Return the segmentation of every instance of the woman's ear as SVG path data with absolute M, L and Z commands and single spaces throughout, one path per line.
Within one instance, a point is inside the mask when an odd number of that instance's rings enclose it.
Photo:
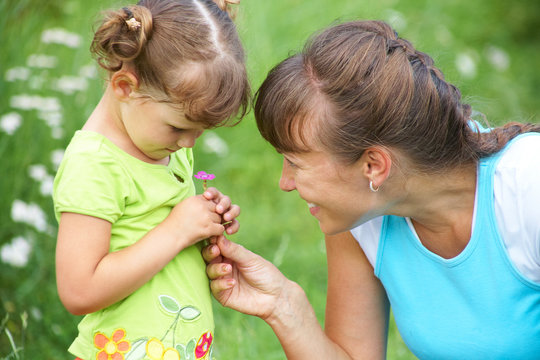
M 362 156 L 363 164 L 363 175 L 372 182 L 372 185 L 376 188 L 380 187 L 389 176 L 392 165 L 392 157 L 388 149 L 378 146 L 374 146 L 365 150 Z
M 128 71 L 121 70 L 116 72 L 111 76 L 110 83 L 112 87 L 114 93 L 117 99 L 121 101 L 124 101 L 130 98 L 130 95 L 135 92 L 138 88 L 139 84 L 137 77 L 133 73 Z

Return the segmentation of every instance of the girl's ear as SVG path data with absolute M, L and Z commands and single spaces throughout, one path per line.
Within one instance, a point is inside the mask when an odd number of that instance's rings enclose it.
M 139 84 L 137 77 L 133 73 L 126 71 L 121 70 L 116 72 L 111 76 L 110 83 L 112 87 L 114 93 L 117 99 L 121 101 L 124 101 L 130 98 L 130 95 L 135 92 L 138 88 Z
M 362 156 L 363 164 L 363 169 L 362 167 L 363 174 L 368 180 L 372 181 L 374 187 L 378 187 L 382 185 L 389 175 L 392 165 L 392 157 L 388 149 L 378 146 L 374 146 L 365 150 Z

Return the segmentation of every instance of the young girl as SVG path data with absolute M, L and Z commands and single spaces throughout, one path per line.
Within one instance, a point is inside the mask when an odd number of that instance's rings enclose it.
M 54 193 L 55 212 L 59 221 L 57 252 L 57 281 L 60 298 L 70 312 L 77 315 L 87 314 L 79 325 L 79 335 L 68 350 L 82 360 L 151 359 L 211 359 L 214 323 L 204 261 L 200 253 L 200 240 L 224 233 L 232 234 L 238 230 L 239 207 L 231 204 L 230 199 L 212 187 L 201 195 L 196 195 L 192 178 L 193 170 L 192 146 L 205 129 L 223 125 L 231 118 L 244 115 L 248 106 L 249 92 L 243 50 L 234 25 L 226 11 L 226 2 L 222 8 L 210 0 L 141 0 L 139 4 L 108 12 L 95 34 L 91 48 L 99 63 L 109 74 L 105 93 L 81 131 L 76 132 L 68 148 L 55 180 Z

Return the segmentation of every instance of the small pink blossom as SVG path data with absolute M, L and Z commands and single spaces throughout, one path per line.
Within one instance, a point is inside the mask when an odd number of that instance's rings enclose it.
M 204 171 L 199 171 L 194 177 L 198 179 L 203 180 L 203 188 L 205 192 L 207 188 L 207 180 L 212 180 L 216 177 L 215 176 L 214 174 L 209 174 Z
M 199 171 L 194 177 L 201 180 L 212 180 L 216 177 L 215 176 L 214 174 L 209 174 L 204 171 Z

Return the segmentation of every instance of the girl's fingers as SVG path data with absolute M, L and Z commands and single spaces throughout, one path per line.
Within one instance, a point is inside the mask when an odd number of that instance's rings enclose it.
M 239 222 L 235 219 L 225 225 L 225 231 L 229 236 L 238 232 L 240 226 Z
M 203 192 L 203 196 L 208 200 L 212 200 L 218 197 L 220 193 L 217 189 L 213 187 L 209 187 Z
M 223 216 L 224 221 L 230 221 L 234 219 L 240 215 L 241 211 L 240 207 L 238 205 L 234 204 L 233 204 Z
M 231 201 L 229 197 L 225 195 L 221 195 L 218 202 L 216 206 L 216 212 L 220 214 L 223 214 L 231 208 Z

